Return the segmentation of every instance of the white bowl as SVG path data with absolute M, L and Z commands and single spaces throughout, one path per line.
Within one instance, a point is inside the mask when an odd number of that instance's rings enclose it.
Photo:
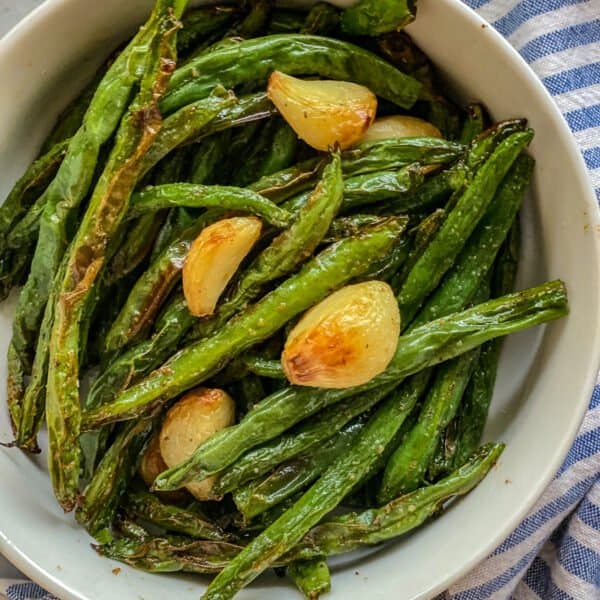
M 524 209 L 523 255 L 518 284 L 523 287 L 553 278 L 564 278 L 569 290 L 571 316 L 550 326 L 514 336 L 505 344 L 486 438 L 504 440 L 508 446 L 500 462 L 480 486 L 439 519 L 402 540 L 368 555 L 355 555 L 334 567 L 331 600 L 359 598 L 403 599 L 428 597 L 442 590 L 484 558 L 516 526 L 547 485 L 565 457 L 585 411 L 595 379 L 600 348 L 598 287 L 598 237 L 600 229 L 595 201 L 582 160 L 567 127 L 546 91 L 521 59 L 498 34 L 458 0 L 420 0 L 418 20 L 409 31 L 445 74 L 464 99 L 483 100 L 496 119 L 526 116 L 537 133 L 530 150 L 537 160 L 533 192 Z M 119 1 L 49 0 L 0 42 L 0 72 L 3 78 L 0 99 L 0 192 L 3 197 L 33 157 L 58 113 L 108 52 L 147 15 L 151 0 Z M 152 598 L 197 599 L 207 581 L 200 578 L 148 575 L 99 557 L 89 548 L 90 539 L 69 515 L 63 515 L 53 498 L 43 459 L 32 459 L 17 451 L 2 449 L 0 456 L 0 551 L 27 575 L 61 598 L 102 600 Z M 266 576 L 241 593 L 240 598 L 297 598 L 297 594 L 286 582 Z M 0 306 L 0 381 L 6 381 L 6 351 L 11 329 L 13 300 Z M 11 438 L 4 407 L 0 416 L 0 440 Z M 116 566 L 122 567 L 119 576 L 110 572 Z M 4 406 L 4 384 L 0 399 Z

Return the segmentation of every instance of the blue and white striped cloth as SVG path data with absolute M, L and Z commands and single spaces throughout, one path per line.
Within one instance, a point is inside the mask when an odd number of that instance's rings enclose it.
M 490 557 L 440 597 L 453 600 L 507 599 L 588 600 L 600 599 L 600 384 L 593 394 L 588 412 L 576 441 L 558 474 L 529 515 Z M 600 202 L 600 0 L 463 0 L 499 30 L 530 64 L 551 93 L 574 133 L 590 172 L 593 185 Z M 8 600 L 52 600 L 51 596 L 33 584 L 15 582 L 4 589 Z

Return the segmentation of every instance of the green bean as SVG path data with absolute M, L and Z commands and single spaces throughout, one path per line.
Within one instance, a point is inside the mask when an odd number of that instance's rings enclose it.
M 430 97 L 438 95 L 436 76 L 435 70 L 431 62 L 425 53 L 417 46 L 409 35 L 403 31 L 392 31 L 377 37 L 376 42 L 378 53 L 399 69 L 415 78 L 423 85 L 425 94 Z
M 453 140 L 459 138 L 461 131 L 461 125 L 463 118 L 461 111 L 445 97 L 443 91 L 444 83 L 440 81 L 434 66 L 426 55 L 415 45 L 410 36 L 401 31 L 391 31 L 378 37 L 377 42 L 378 51 L 400 70 L 418 80 L 423 86 L 419 97 L 425 102 L 418 108 L 420 116 L 434 125 L 440 130 L 444 138 Z
M 8 248 L 10 235 L 20 218 L 24 216 L 30 208 L 43 193 L 55 175 L 67 151 L 68 141 L 57 144 L 45 154 L 32 163 L 22 177 L 18 180 L 0 208 L 0 301 L 4 300 L 8 295 L 13 287 L 20 284 L 27 273 L 35 248 L 34 240 L 25 240 L 17 247 Z
M 86 85 L 76 98 L 66 107 L 57 119 L 55 125 L 42 146 L 40 153 L 44 154 L 49 151 L 57 144 L 69 139 L 76 134 L 82 123 L 94 96 L 107 71 L 123 51 L 124 45 L 119 46 L 121 47 L 116 48 L 97 70 L 92 79 Z
M 285 228 L 289 226 L 291 221 L 291 214 L 255 192 L 242 188 L 215 185 L 209 186 L 185 183 L 173 183 L 148 188 L 132 196 L 128 215 L 130 219 L 146 213 L 173 207 L 202 208 L 220 208 L 224 210 L 231 210 L 247 212 L 257 215 L 270 224 L 280 228 Z
M 489 208 L 459 254 L 453 267 L 447 274 L 440 285 L 427 301 L 414 320 L 414 326 L 419 326 L 429 321 L 461 309 L 470 296 L 474 294 L 481 281 L 490 268 L 513 222 L 521 204 L 525 191 L 529 184 L 534 162 L 532 158 L 522 154 L 515 162 L 501 183 Z
M 345 9 L 342 14 L 341 26 L 344 32 L 353 35 L 367 35 L 372 36 L 399 30 L 414 20 L 416 13 L 416 0 L 360 0 L 353 5 Z
M 220 305 L 214 318 L 200 323 L 194 331 L 194 338 L 208 336 L 237 312 L 246 307 L 251 300 L 257 296 L 266 284 L 290 273 L 310 256 L 324 237 L 341 204 L 343 183 L 341 173 L 341 165 L 339 155 L 335 154 L 330 164 L 324 168 L 321 180 L 289 229 L 282 232 L 254 261 L 241 277 L 230 298 Z
M 346 426 L 319 446 L 297 455 L 292 459 L 281 463 L 274 471 L 262 478 L 253 480 L 233 492 L 233 499 L 239 511 L 247 521 L 264 512 L 295 494 L 316 480 L 328 466 L 351 448 L 364 425 L 364 419 L 359 419 Z
M 90 409 L 112 401 L 120 393 L 139 378 L 143 374 L 159 366 L 169 357 L 171 349 L 193 322 L 194 318 L 189 311 L 183 297 L 176 296 L 167 306 L 157 321 L 156 330 L 151 339 L 142 341 L 110 363 L 94 381 L 83 401 L 83 408 Z M 96 461 L 96 457 L 109 429 L 105 428 L 99 431 L 81 433 L 80 439 L 86 474 L 92 472 Z
M 449 168 L 435 174 L 425 181 L 421 186 L 411 189 L 395 198 L 390 198 L 386 204 L 384 210 L 379 214 L 396 214 L 404 210 L 412 211 L 421 210 L 428 210 L 432 208 L 443 206 L 453 193 L 463 188 L 468 178 L 468 172 L 462 163 L 457 163 Z
M 299 143 L 298 137 L 294 131 L 285 120 L 273 117 L 271 126 L 273 130 L 271 144 L 267 148 L 265 153 L 256 172 L 255 176 L 261 177 L 270 175 L 279 171 L 290 167 L 294 161 Z
M 30 263 L 35 249 L 35 244 L 31 244 L 16 251 L 6 250 L 4 255 L 0 260 L 0 302 L 5 299 L 13 288 L 24 283 L 29 272 Z
M 292 563 L 287 567 L 286 574 L 294 583 L 307 600 L 318 600 L 322 594 L 329 592 L 331 588 L 331 582 L 329 569 L 325 559 L 316 559 L 308 561 L 296 561 Z
M 341 16 L 340 10 L 327 2 L 318 2 L 312 6 L 300 31 L 301 34 L 312 35 L 328 36 L 339 27 Z
M 295 504 L 239 553 L 211 583 L 204 595 L 204 599 L 230 598 L 239 590 L 289 551 L 328 513 L 335 508 L 351 490 L 356 480 L 364 476 L 396 432 L 402 421 L 419 397 L 413 391 L 413 387 L 402 388 L 381 405 L 360 432 L 351 449 L 336 460 Z
M 351 501 L 358 502 L 354 506 L 363 507 L 372 507 L 379 506 L 376 499 L 376 495 L 380 479 L 379 474 L 384 468 L 393 452 L 399 447 L 409 433 L 417 423 L 421 410 L 425 393 L 428 389 L 434 372 L 434 368 L 430 368 L 419 374 L 419 378 L 415 377 L 406 385 L 417 386 L 413 391 L 419 398 L 409 413 L 402 422 L 396 433 L 380 454 L 369 470 L 361 479 L 357 480 L 350 494 L 343 499 L 344 506 L 353 506 Z
M 221 166 L 217 183 L 224 182 L 241 187 L 246 185 L 252 181 L 247 179 L 248 173 L 245 168 L 247 160 L 251 161 L 255 170 L 258 159 L 257 154 L 269 143 L 263 132 L 268 131 L 262 122 L 252 122 L 238 129 L 235 133 L 230 144 L 226 158 L 223 165 Z
M 378 215 L 362 214 L 356 214 L 343 217 L 339 217 L 333 220 L 327 235 L 324 239 L 325 242 L 331 242 L 340 240 L 342 238 L 358 234 L 363 227 L 371 226 L 381 222 L 386 218 Z
M 222 368 L 224 363 L 253 345 L 268 338 L 287 322 L 351 279 L 368 269 L 373 261 L 377 260 L 390 251 L 402 233 L 406 220 L 398 218 L 365 232 L 357 238 L 350 238 L 328 247 L 303 267 L 298 274 L 291 277 L 257 303 L 227 323 L 213 336 L 186 347 L 157 370 L 118 397 L 112 404 L 87 412 L 85 419 L 85 429 L 93 429 L 110 422 L 134 418 L 147 413 L 187 389 L 199 383 Z
M 407 166 L 397 171 L 383 171 L 357 176 L 346 180 L 344 184 L 344 211 L 352 210 L 365 205 L 390 199 L 400 195 L 410 196 L 410 193 L 423 184 L 424 179 L 423 168 L 419 164 Z M 416 208 L 410 203 L 401 207 L 396 202 L 397 212 L 404 212 Z
M 230 130 L 222 132 L 203 139 L 194 147 L 192 165 L 190 170 L 189 181 L 194 184 L 213 184 L 217 168 L 224 160 L 227 154 L 231 139 Z
M 350 80 L 366 86 L 376 94 L 404 108 L 410 108 L 417 100 L 421 86 L 416 80 L 402 73 L 376 56 L 356 46 L 337 40 L 316 36 L 282 34 L 247 40 L 235 45 L 229 45 L 199 56 L 175 72 L 170 87 L 170 92 L 161 102 L 161 110 L 168 113 L 205 96 L 218 84 L 231 88 L 250 81 L 256 86 L 263 84 L 274 70 L 280 70 L 291 75 L 319 75 L 323 77 Z
M 31 164 L 20 179 L 16 183 L 0 208 L 0 252 L 4 253 L 8 239 L 8 235 L 15 225 L 47 187 L 55 175 L 66 154 L 69 142 L 68 140 L 56 144 L 46 153 Z
M 486 118 L 485 115 L 485 110 L 481 104 L 470 104 L 467 108 L 467 114 L 459 140 L 463 144 L 469 144 L 479 135 L 483 132 Z
M 220 473 L 211 490 L 215 498 L 219 498 L 251 480 L 266 474 L 280 463 L 292 459 L 300 453 L 309 451 L 333 436 L 357 416 L 368 411 L 392 391 L 396 384 L 389 384 L 357 395 L 325 409 L 302 423 L 290 432 L 279 437 L 275 436 L 286 428 L 284 422 L 272 440 L 262 445 L 254 439 L 246 440 L 244 445 L 256 445 Z M 254 422 L 254 416 L 250 413 L 247 418 Z M 257 405 L 256 410 L 264 410 L 263 405 Z M 251 430 L 255 431 L 259 428 L 253 426 Z M 257 427 L 261 420 L 257 420 Z
M 20 296 L 13 327 L 13 338 L 11 342 L 26 371 L 30 368 L 31 356 L 50 289 L 66 246 L 71 236 L 70 224 L 91 184 L 100 148 L 113 134 L 129 101 L 131 91 L 142 76 L 147 54 L 162 16 L 172 3 L 178 15 L 182 0 L 174 0 L 167 6 L 169 0 L 161 0 L 156 6 L 150 19 L 110 67 L 99 86 L 85 115 L 83 125 L 70 140 L 67 152 L 54 179 L 44 193 L 38 204 L 42 209 L 37 247 L 33 258 L 30 275 Z M 32 217 L 36 223 L 38 218 Z
M 177 22 L 173 15 L 175 9 L 170 7 L 160 21 L 153 39 L 139 90 L 119 128 L 114 145 L 73 242 L 65 255 L 67 261 L 63 275 L 57 282 L 57 301 L 48 349 L 48 379 L 46 387 L 46 416 L 49 440 L 50 472 L 56 497 L 65 511 L 73 510 L 78 490 L 80 448 L 78 444 L 80 417 L 79 382 L 79 349 L 83 316 L 93 286 L 107 256 L 107 248 L 127 210 L 129 197 L 140 175 L 140 157 L 153 142 L 161 125 L 161 118 L 157 103 L 164 91 L 174 67 Z
M 269 34 L 284 34 L 299 33 L 306 21 L 307 12 L 291 9 L 286 9 L 275 7 L 271 13 L 268 31 Z
M 179 280 L 184 260 L 193 241 L 204 227 L 222 217 L 224 213 L 219 209 L 212 209 L 207 211 L 171 243 L 166 248 L 137 281 L 133 287 L 126 302 L 105 338 L 102 350 L 102 356 L 106 358 L 121 351 L 128 345 L 143 338 L 146 333 L 152 325 L 154 319 L 162 304 Z
M 237 8 L 233 6 L 220 5 L 216 6 L 203 6 L 187 11 L 182 20 L 182 28 L 178 35 L 177 46 L 177 51 L 178 55 L 184 55 L 200 43 L 204 42 L 206 37 L 218 32 L 219 33 L 230 23 L 237 13 Z
M 485 477 L 498 459 L 504 448 L 503 444 L 487 444 L 471 457 L 468 463 L 441 481 L 396 499 L 381 508 L 360 513 L 352 513 L 323 522 L 310 530 L 293 550 L 282 558 L 280 564 L 290 561 L 307 560 L 348 552 L 366 545 L 373 545 L 408 532 L 439 513 L 450 498 L 468 493 Z M 169 572 L 182 571 L 194 573 L 217 573 L 242 549 L 238 545 L 215 542 L 197 541 L 187 538 L 153 538 L 133 523 L 126 528 L 133 534 L 131 538 L 123 538 L 110 543 L 94 547 L 99 554 L 118 560 L 137 568 L 153 572 Z
M 107 267 L 107 278 L 109 282 L 118 281 L 136 269 L 152 249 L 157 235 L 162 227 L 166 217 L 165 211 L 159 211 L 155 213 L 141 215 L 134 223 L 125 223 L 121 225 L 127 232 L 124 240 L 110 262 Z M 182 148 L 167 156 L 157 167 L 154 176 L 155 186 L 183 180 L 183 175 L 188 156 L 188 148 Z
M 389 282 L 397 275 L 410 255 L 411 245 L 411 240 L 407 235 L 394 249 L 389 258 L 374 265 L 367 273 L 356 280 L 357 281 L 379 280 Z
M 7 356 L 8 373 L 7 384 L 7 405 L 10 419 L 11 427 L 15 440 L 20 436 L 21 423 L 23 408 L 22 409 L 23 396 L 25 392 L 25 374 L 22 368 L 22 364 L 13 346 L 9 346 Z M 37 443 L 32 449 L 37 450 Z
M 191 137 L 188 137 L 186 141 L 190 142 L 199 141 L 210 135 L 266 119 L 276 114 L 277 112 L 274 106 L 270 101 L 264 91 L 244 96 L 240 96 L 237 103 L 231 107 L 222 111 L 212 122 L 202 129 L 192 132 Z M 193 105 L 188 105 L 173 114 L 178 114 Z
M 230 125 L 238 118 L 241 110 L 240 104 L 233 94 L 222 89 L 215 89 L 213 93 L 202 101 L 195 102 L 184 107 L 175 113 L 165 118 L 153 144 L 141 158 L 140 171 L 140 177 L 147 173 L 177 147 L 192 140 L 200 134 L 207 135 L 214 127 Z M 249 109 L 254 111 L 258 98 L 247 99 L 243 107 L 245 115 Z M 215 124 L 211 127 L 210 122 L 220 119 L 221 125 Z
M 230 535 L 225 533 L 220 527 L 209 521 L 198 511 L 180 508 L 172 505 L 165 504 L 157 497 L 139 487 L 128 491 L 123 500 L 122 505 L 128 514 L 138 517 L 146 522 L 169 531 L 188 535 L 193 538 L 220 541 L 230 541 L 234 538 Z
M 493 297 L 498 297 L 513 291 L 518 269 L 521 241 L 520 220 L 518 215 L 517 215 L 500 251 L 493 269 L 491 284 Z
M 241 413 L 246 413 L 250 410 L 261 400 L 265 397 L 266 393 L 261 378 L 251 373 L 250 373 L 241 378 L 235 387 L 236 394 L 235 395 L 237 405 Z
M 153 420 L 141 420 L 124 424 L 115 439 L 102 459 L 92 479 L 86 487 L 79 501 L 76 513 L 76 518 L 79 523 L 85 525 L 91 535 L 101 542 L 109 542 L 112 538 L 110 527 L 122 496 L 127 488 L 128 482 L 135 472 L 140 455 L 154 428 Z
M 293 425 L 328 406 L 354 395 L 387 384 L 397 385 L 406 377 L 464 353 L 492 339 L 529 327 L 563 317 L 568 311 L 566 289 L 562 281 L 554 281 L 493 300 L 413 329 L 400 337 L 394 356 L 385 371 L 362 386 L 340 390 L 322 390 L 293 387 L 283 389 L 266 398 L 238 424 L 219 432 L 198 448 L 191 459 L 178 468 L 161 475 L 155 483 L 157 489 L 166 491 L 222 471 L 238 459 L 241 454 L 250 448 L 275 437 Z
M 154 264 L 171 244 L 176 242 L 178 237 L 183 234 L 185 230 L 193 225 L 195 220 L 195 216 L 185 209 L 174 209 L 169 212 L 161 229 L 154 241 L 154 245 L 151 252 L 149 262 L 150 265 Z
M 480 441 L 487 418 L 490 403 L 492 399 L 499 357 L 502 344 L 502 338 L 487 343 L 482 346 L 480 358 L 467 388 L 459 416 L 457 420 L 456 447 L 454 459 L 454 468 L 458 467 L 463 464 Z M 494 271 L 493 286 L 494 295 L 507 293 L 513 289 L 517 268 L 519 252 L 519 229 L 517 224 L 512 229 L 498 257 Z
M 48 363 L 49 359 L 48 350 L 52 330 L 54 310 L 58 296 L 58 284 L 64 275 L 66 267 L 66 258 L 63 258 L 50 292 L 49 300 L 45 308 L 38 338 L 36 351 L 29 384 L 27 388 L 15 389 L 9 385 L 8 392 L 8 405 L 20 405 L 20 420 L 15 439 L 17 446 L 27 451 L 35 453 L 39 452 L 36 436 L 42 424 L 44 416 Z M 20 365 L 20 359 L 12 354 L 13 348 L 9 345 L 9 383 L 11 382 L 11 366 L 16 372 L 18 367 L 10 363 L 13 358 Z M 22 393 L 22 397 L 10 396 L 15 393 Z
M 452 471 L 457 449 L 457 423 L 458 415 L 448 424 L 445 430 L 441 433 L 436 450 L 428 466 L 426 477 L 427 481 L 436 481 L 443 477 Z M 458 413 L 460 413 L 467 398 L 467 391 L 473 379 L 474 373 L 477 368 L 478 360 L 464 393 Z M 481 352 L 479 358 L 481 358 Z
M 260 36 L 265 30 L 269 21 L 272 4 L 271 0 L 246 0 L 245 4 L 248 6 L 249 10 L 243 19 L 237 24 L 230 28 L 224 37 L 226 38 L 241 38 L 245 39 Z
M 123 537 L 107 543 L 91 546 L 102 556 L 119 561 L 144 571 L 162 573 L 167 573 L 185 570 L 189 572 L 204 574 L 211 574 L 220 571 L 228 560 L 238 553 L 240 546 L 233 543 L 198 540 L 183 537 L 155 538 L 147 535 L 143 538 L 135 538 Z
M 412 243 L 409 254 L 400 271 L 396 273 L 391 283 L 393 290 L 398 293 L 407 277 L 418 261 L 425 252 L 431 242 L 438 233 L 446 218 L 446 211 L 442 209 L 437 209 L 418 224 L 414 229 Z
M 428 92 L 423 91 L 422 96 L 427 103 L 427 109 L 424 116 L 426 120 L 438 128 L 445 139 L 456 140 L 460 139 L 461 129 L 461 125 L 463 118 L 462 111 L 445 96 L 434 94 L 430 98 Z
M 495 151 L 476 174 L 472 182 L 456 202 L 434 240 L 430 244 L 408 275 L 398 295 L 398 299 L 404 326 L 408 325 L 425 299 L 437 286 L 443 276 L 452 265 L 457 256 L 490 204 L 498 186 L 523 148 L 530 142 L 533 134 L 529 131 L 514 134 L 499 144 Z
M 241 357 L 242 361 L 247 368 L 249 372 L 262 377 L 280 379 L 285 377 L 280 361 L 276 360 L 270 360 L 263 357 L 247 354 Z
M 160 229 L 164 218 L 164 213 L 145 213 L 127 225 L 127 233 L 125 239 L 107 267 L 107 283 L 114 283 L 125 277 L 136 269 L 148 255 L 152 248 L 154 240 Z
M 471 143 L 469 150 L 464 162 L 468 170 L 472 173 L 476 172 L 492 154 L 499 144 L 514 134 L 525 131 L 527 124 L 526 120 L 522 119 L 509 119 L 498 123 L 479 134 Z
M 474 349 L 442 365 L 437 371 L 430 391 L 424 404 L 417 424 L 409 433 L 398 449 L 392 454 L 385 468 L 377 499 L 380 504 L 386 503 L 398 495 L 413 491 L 423 484 L 428 465 L 435 453 L 440 435 L 454 417 L 463 394 L 479 355 L 479 349 Z

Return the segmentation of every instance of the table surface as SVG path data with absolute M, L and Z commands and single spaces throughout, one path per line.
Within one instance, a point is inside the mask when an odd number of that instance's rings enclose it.
M 36 7 L 41 4 L 43 0 L 0 0 L 0 37 L 6 33 L 18 22 Z M 4 559 L 0 555 L 0 578 L 16 578 L 20 576 L 18 572 Z

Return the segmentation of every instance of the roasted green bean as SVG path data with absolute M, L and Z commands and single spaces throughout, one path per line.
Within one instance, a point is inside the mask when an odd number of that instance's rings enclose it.
M 161 502 L 159 498 L 140 488 L 128 491 L 121 504 L 127 513 L 166 530 L 191 536 L 196 539 L 202 539 L 218 541 L 232 541 L 232 536 L 227 534 L 219 527 L 205 518 L 202 514 L 197 511 L 181 508 Z
M 233 499 L 238 509 L 245 519 L 249 521 L 253 518 L 292 496 L 316 480 L 325 469 L 335 460 L 350 449 L 364 425 L 364 420 L 360 419 L 346 426 L 323 443 L 318 448 L 313 448 L 296 456 L 292 459 L 279 464 L 274 471 L 262 478 L 256 478 L 233 492 Z
M 140 158 L 152 144 L 161 125 L 161 116 L 157 109 L 157 103 L 165 89 L 174 67 L 177 22 L 172 15 L 175 9 L 172 5 L 161 18 L 151 44 L 144 76 L 138 93 L 119 128 L 113 148 L 76 235 L 67 253 L 64 274 L 56 281 L 57 291 L 56 307 L 48 347 L 48 379 L 46 387 L 46 417 L 48 428 L 50 472 L 56 497 L 66 511 L 74 509 L 78 490 L 80 448 L 78 443 L 80 415 L 79 382 L 79 358 L 80 328 L 87 298 L 106 258 L 107 247 L 126 212 L 129 197 L 140 174 Z M 186 3 L 181 2 L 180 11 Z
M 314 559 L 307 561 L 295 561 L 287 567 L 286 574 L 294 583 L 307 600 L 318 600 L 322 594 L 329 592 L 331 588 L 331 582 L 329 569 L 325 559 Z
M 140 454 L 153 430 L 153 420 L 141 420 L 124 424 L 113 442 L 102 459 L 92 479 L 86 487 L 82 495 L 79 499 L 76 514 L 77 521 L 85 526 L 93 537 L 102 542 L 106 542 L 112 539 L 111 525 L 121 498 L 126 489 L 129 480 L 134 474 Z
M 243 41 L 238 44 L 229 44 L 208 53 L 203 53 L 175 72 L 170 87 L 170 91 L 161 103 L 161 109 L 167 113 L 206 96 L 218 84 L 231 89 L 250 81 L 256 86 L 261 86 L 275 69 L 293 75 L 319 75 L 323 77 L 352 80 L 366 86 L 376 94 L 404 108 L 410 108 L 417 100 L 421 86 L 416 80 L 404 74 L 373 54 L 351 44 L 333 39 L 316 36 L 281 34 Z
M 414 20 L 416 13 L 416 6 L 417 0 L 360 0 L 343 11 L 341 25 L 344 32 L 354 35 L 377 35 L 399 30 Z
M 521 151 L 532 139 L 532 132 L 515 133 L 500 144 L 476 174 L 472 182 L 466 189 L 448 215 L 438 234 L 421 256 L 407 277 L 398 295 L 398 299 L 404 327 L 408 325 L 427 296 L 436 288 L 444 274 L 448 271 L 468 238 L 487 209 L 494 196 L 496 189 Z

